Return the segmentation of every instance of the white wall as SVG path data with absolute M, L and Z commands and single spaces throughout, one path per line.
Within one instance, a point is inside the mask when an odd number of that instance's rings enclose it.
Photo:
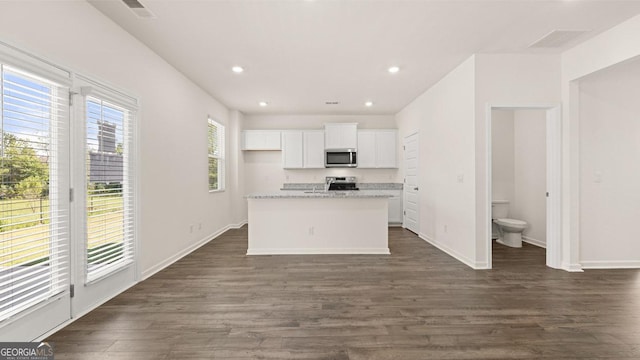
M 581 271 L 580 256 L 581 239 L 580 188 L 580 98 L 580 79 L 604 69 L 624 63 L 640 56 L 640 43 L 637 38 L 640 33 L 640 16 L 636 16 L 567 51 L 562 54 L 562 82 L 563 112 L 563 218 L 563 267 L 575 271 Z
M 228 150 L 229 148 L 228 165 L 229 175 L 227 178 L 227 187 L 230 192 L 232 211 L 232 224 L 235 228 L 247 222 L 247 200 L 244 198 L 247 178 L 245 171 L 245 153 L 241 151 L 242 137 L 242 132 L 244 124 L 244 114 L 237 110 L 232 110 L 229 114 L 229 120 L 230 128 L 228 134 L 229 143 Z
M 554 55 L 477 54 L 473 56 L 455 69 L 438 83 L 416 99 L 395 116 L 402 137 L 415 132 L 420 132 L 420 188 L 421 214 L 420 235 L 465 263 L 475 268 L 488 268 L 489 201 L 487 194 L 487 109 L 488 105 L 503 106 L 554 104 L 560 103 L 560 56 Z
M 471 57 L 459 66 L 402 110 L 396 116 L 401 139 L 419 131 L 419 153 L 420 223 L 419 236 L 474 267 L 475 249 L 475 185 L 474 172 L 475 164 L 474 141 L 475 83 L 475 57 Z
M 284 183 L 323 183 L 325 176 L 357 176 L 358 182 L 375 183 L 381 182 L 388 183 L 402 183 L 399 170 L 395 169 L 306 169 L 286 170 L 282 168 L 282 153 L 278 151 L 243 151 L 245 171 L 245 194 L 278 191 Z M 243 122 L 244 129 L 323 129 L 324 123 L 343 122 L 353 122 L 358 123 L 358 129 L 395 129 L 396 125 L 393 116 L 381 115 L 362 116 L 358 115 L 347 115 L 343 116 L 331 115 L 245 115 Z M 400 159 L 401 142 L 398 138 L 398 155 Z
M 524 240 L 539 246 L 546 246 L 546 193 L 547 189 L 546 132 L 546 110 L 515 110 L 514 115 L 514 196 L 510 209 L 510 217 L 526 221 L 528 226 L 523 235 Z
M 611 267 L 640 266 L 640 244 L 634 224 L 640 219 L 640 128 L 640 63 L 639 59 L 597 73 L 582 79 L 580 84 L 580 261 L 584 267 Z
M 512 204 L 515 197 L 515 178 L 514 157 L 515 153 L 514 146 L 514 111 L 510 110 L 492 110 L 492 122 L 491 126 L 492 134 L 492 200 L 507 200 Z
M 229 209 L 233 208 L 237 170 L 231 163 L 235 161 L 232 156 L 227 162 L 228 188 L 226 192 L 210 194 L 207 189 L 206 128 L 208 114 L 220 121 L 233 133 L 237 125 L 230 123 L 229 112 L 225 107 L 190 81 L 150 50 L 84 1 L 55 2 L 39 1 L 4 2 L 0 3 L 0 40 L 6 42 L 75 71 L 97 78 L 124 90 L 140 100 L 141 108 L 139 113 L 140 149 L 139 177 L 140 182 L 139 251 L 139 270 L 144 277 L 158 270 L 232 223 L 240 222 L 242 218 L 234 218 Z M 232 135 L 226 149 L 230 155 L 235 141 Z M 194 232 L 189 232 L 189 224 L 196 224 Z M 199 230 L 197 224 L 203 224 Z

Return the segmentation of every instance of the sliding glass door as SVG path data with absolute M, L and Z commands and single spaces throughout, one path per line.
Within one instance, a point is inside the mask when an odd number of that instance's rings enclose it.
M 77 82 L 80 86 L 80 92 L 74 97 L 75 117 L 78 121 L 73 133 L 74 140 L 72 162 L 74 168 L 72 181 L 75 195 L 72 209 L 73 219 L 82 219 L 73 229 L 73 238 L 83 239 L 75 247 L 77 251 L 76 262 L 80 271 L 74 272 L 75 293 L 71 303 L 74 316 L 80 314 L 132 285 L 135 281 L 134 212 L 134 132 L 136 101 L 128 96 L 79 76 Z
M 67 71 L 0 43 L 0 342 L 15 341 L 32 341 L 41 338 L 74 317 L 82 315 L 135 283 L 135 148 L 134 134 L 137 105 L 136 99 L 93 80 Z
M 69 91 L 68 86 L 27 70 L 0 63 L 0 105 L 1 109 L 0 126 L 0 337 L 3 341 L 24 341 L 34 339 L 70 318 L 70 254 L 69 219 L 69 175 L 68 157 Z

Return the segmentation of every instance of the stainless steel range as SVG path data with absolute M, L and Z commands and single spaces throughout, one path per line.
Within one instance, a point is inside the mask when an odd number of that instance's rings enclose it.
M 358 186 L 357 188 L 356 178 L 355 176 L 339 177 L 331 177 L 329 176 L 325 178 L 325 186 L 326 190 L 331 191 L 346 191 L 359 190 Z

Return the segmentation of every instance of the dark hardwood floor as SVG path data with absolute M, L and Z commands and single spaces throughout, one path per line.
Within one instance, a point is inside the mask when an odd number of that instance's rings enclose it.
M 404 230 L 397 228 L 390 229 L 391 256 L 246 256 L 247 228 L 230 231 L 168 268 L 113 299 L 49 338 L 56 345 L 56 359 L 155 359 L 368 359 L 640 359 L 640 270 L 591 270 L 580 274 L 545 268 L 544 250 L 527 244 L 521 249 L 512 249 L 494 243 L 494 270 L 474 271 Z

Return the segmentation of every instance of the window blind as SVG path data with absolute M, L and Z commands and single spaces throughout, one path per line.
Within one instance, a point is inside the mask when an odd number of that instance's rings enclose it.
M 67 290 L 69 285 L 69 244 L 67 186 L 62 185 L 68 176 L 68 161 L 62 138 L 69 132 L 66 128 L 69 106 L 69 92 L 68 87 L 26 71 L 6 65 L 0 64 L 0 246 L 0 322 L 38 303 L 53 297 Z
M 87 173 L 86 189 L 86 281 L 90 282 L 101 278 L 133 262 L 134 250 L 134 204 L 133 159 L 132 155 L 134 110 L 107 100 L 103 96 L 86 96 L 85 106 L 86 120 L 86 167 Z

